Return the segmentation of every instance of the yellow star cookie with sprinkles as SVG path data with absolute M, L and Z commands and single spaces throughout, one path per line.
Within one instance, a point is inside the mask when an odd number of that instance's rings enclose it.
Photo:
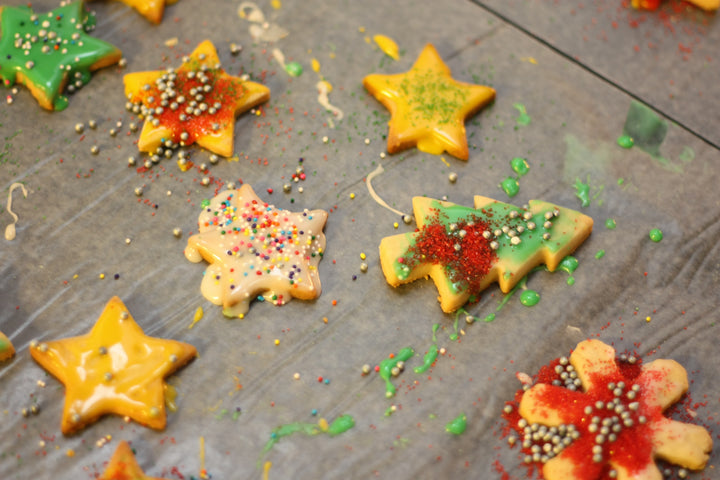
M 406 73 L 388 75 L 380 74 L 372 74 L 363 78 L 363 86 L 391 112 L 387 145 L 388 153 L 395 153 L 416 146 L 419 150 L 433 154 L 440 154 L 445 151 L 460 159 L 467 160 L 469 156 L 464 120 L 476 113 L 495 98 L 495 90 L 490 87 L 459 82 L 453 79 L 450 70 L 441 58 L 433 45 L 428 44 L 421 53 L 412 68 Z
M 323 255 L 326 241 L 323 230 L 328 214 L 322 210 L 306 210 L 299 212 L 278 209 L 262 201 L 249 185 L 243 185 L 240 189 L 221 192 L 209 202 L 204 202 L 204 208 L 198 219 L 199 233 L 190 237 L 185 252 L 186 259 L 197 263 L 203 259 L 210 263 L 202 280 L 201 291 L 208 300 L 223 307 L 223 312 L 226 316 L 243 318 L 252 300 L 256 298 L 278 305 L 284 305 L 293 297 L 306 300 L 318 297 L 321 292 L 318 264 Z
M 30 350 L 32 357 L 44 368 L 65 385 L 66 395 L 61 425 L 61 429 L 64 434 L 74 433 L 106 414 L 115 414 L 129 417 L 141 424 L 156 429 L 163 429 L 167 423 L 164 396 L 164 378 L 183 366 L 196 356 L 196 349 L 190 344 L 146 336 L 118 297 L 112 297 L 94 326 L 89 333 L 81 336 L 46 342 L 32 342 Z
M 228 157 L 232 155 L 234 148 L 234 129 L 235 119 L 239 114 L 270 99 L 270 90 L 263 85 L 229 75 L 221 67 L 216 49 L 210 41 L 203 41 L 179 68 L 173 71 L 166 70 L 131 73 L 124 76 L 125 92 L 129 102 L 128 107 L 145 119 L 138 143 L 139 150 L 145 152 L 155 152 L 158 148 L 184 146 L 195 143 L 216 154 Z
M 137 461 L 129 444 L 125 441 L 121 441 L 115 451 L 102 475 L 98 480 L 165 480 L 157 477 L 151 477 L 144 474 Z
M 120 1 L 136 10 L 143 16 L 151 22 L 158 25 L 162 20 L 164 11 L 166 5 L 177 3 L 177 0 L 120 0 Z
M 0 80 L 8 87 L 18 83 L 25 85 L 44 109 L 62 111 L 69 103 L 63 91 L 73 92 L 88 83 L 91 77 L 91 72 L 118 62 L 122 55 L 120 50 L 108 43 L 87 34 L 95 28 L 95 15 L 86 11 L 81 0 L 65 4 L 47 13 L 35 14 L 30 7 L 0 6 Z
M 578 212 L 538 200 L 529 200 L 529 208 L 521 208 L 481 196 L 475 196 L 473 208 L 424 197 L 413 197 L 413 208 L 418 228 L 416 232 L 399 234 L 383 238 L 379 248 L 382 269 L 388 283 L 394 287 L 428 276 L 432 278 L 438 290 L 442 311 L 453 312 L 494 282 L 498 282 L 502 291 L 507 293 L 536 266 L 545 263 L 549 271 L 554 271 L 565 257 L 571 254 L 591 233 L 593 222 L 591 218 Z

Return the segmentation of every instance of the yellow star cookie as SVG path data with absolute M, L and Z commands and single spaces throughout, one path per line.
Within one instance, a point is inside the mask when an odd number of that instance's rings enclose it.
M 166 424 L 164 393 L 164 378 L 177 370 L 197 355 L 196 349 L 191 345 L 172 340 L 160 339 L 146 336 L 118 297 L 112 297 L 94 326 L 89 333 L 81 336 L 46 342 L 33 342 L 30 349 L 31 356 L 44 368 L 66 386 L 66 397 L 60 430 L 65 434 L 74 433 L 103 415 L 112 413 L 132 418 L 139 423 L 155 429 L 163 429 Z
M 0 361 L 6 360 L 12 357 L 15 353 L 14 347 L 8 338 L 0 331 Z
M 459 82 L 452 78 L 450 70 L 441 58 L 433 45 L 428 44 L 421 53 L 412 68 L 406 73 L 390 75 L 374 74 L 367 76 L 363 79 L 363 86 L 391 112 L 387 147 L 388 153 L 394 153 L 415 146 L 422 151 L 433 154 L 440 154 L 444 151 L 460 159 L 467 160 L 469 156 L 464 121 L 492 101 L 495 97 L 495 90 L 489 87 Z
M 185 252 L 186 258 L 194 263 L 205 259 L 210 265 L 203 276 L 201 291 L 206 298 L 216 304 L 223 306 L 223 313 L 229 317 L 243 317 L 248 310 L 250 302 L 259 296 L 265 301 L 282 306 L 293 298 L 314 299 L 321 294 L 321 286 L 318 265 L 323 255 L 326 240 L 323 231 L 328 215 L 324 210 L 306 210 L 299 212 L 278 209 L 262 201 L 246 183 L 240 189 L 221 192 L 206 205 L 198 220 L 199 233 L 190 237 Z
M 165 6 L 176 3 L 178 0 L 119 0 L 123 3 L 133 8 L 150 21 L 155 24 L 159 24 L 162 20 Z
M 221 68 L 216 49 L 210 41 L 203 41 L 176 71 L 165 70 L 131 73 L 124 76 L 125 92 L 132 108 L 144 118 L 144 123 L 138 143 L 139 151 L 154 152 L 160 147 L 173 147 L 197 144 L 212 152 L 228 157 L 232 155 L 234 147 L 234 130 L 235 118 L 241 113 L 269 99 L 271 91 L 263 85 L 229 75 Z
M 473 208 L 424 197 L 413 197 L 413 205 L 418 231 L 383 238 L 379 247 L 381 264 L 386 280 L 394 287 L 430 276 L 438 289 L 442 311 L 453 312 L 494 282 L 498 282 L 502 291 L 507 293 L 536 266 L 545 263 L 549 271 L 554 271 L 565 257 L 571 254 L 591 233 L 593 222 L 591 218 L 578 212 L 538 200 L 530 200 L 528 208 L 520 208 L 485 197 L 475 196 Z
M 152 477 L 145 475 L 139 465 L 127 441 L 121 441 L 110 460 L 103 474 L 99 480 L 165 480 L 157 477 Z

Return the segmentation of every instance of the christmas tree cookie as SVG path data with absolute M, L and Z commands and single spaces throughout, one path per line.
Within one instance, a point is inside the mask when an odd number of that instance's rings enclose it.
M 115 414 L 128 417 L 143 425 L 156 429 L 163 429 L 166 424 L 164 389 L 164 378 L 179 369 L 195 357 L 197 353 L 193 346 L 185 343 L 146 336 L 118 297 L 112 297 L 94 326 L 89 333 L 81 336 L 46 342 L 32 342 L 30 350 L 32 357 L 44 368 L 65 385 L 66 395 L 61 425 L 61 429 L 64 434 L 74 433 L 106 414 Z
M 490 87 L 459 82 L 453 79 L 450 70 L 444 62 L 433 45 L 428 44 L 423 50 L 413 66 L 408 72 L 393 75 L 375 74 L 367 76 L 363 79 L 363 86 L 391 112 L 387 142 L 388 153 L 394 153 L 416 146 L 420 150 L 428 153 L 439 154 L 446 152 L 462 160 L 468 160 L 469 154 L 464 121 L 495 99 L 495 90 Z
M 64 91 L 73 92 L 89 82 L 92 71 L 117 63 L 121 57 L 121 51 L 107 42 L 91 37 L 87 33 L 95 28 L 95 16 L 84 9 L 83 1 L 79 0 L 62 6 L 45 14 L 35 14 L 30 7 L 0 6 L 0 79 L 6 87 L 19 83 L 25 85 L 43 108 L 50 110 L 63 110 L 69 103 Z
M 10 341 L 7 336 L 0 332 L 0 361 L 4 361 L 8 359 L 12 358 L 15 353 L 14 347 Z
M 453 312 L 494 282 L 498 282 L 502 291 L 507 293 L 533 268 L 543 263 L 553 272 L 562 260 L 576 249 L 591 233 L 593 222 L 591 218 L 578 212 L 538 200 L 531 200 L 527 209 L 513 206 L 482 196 L 475 196 L 473 208 L 424 197 L 413 197 L 413 208 L 418 228 L 416 232 L 385 237 L 380 243 L 380 256 L 382 268 L 388 283 L 395 287 L 423 277 L 431 277 L 439 291 L 439 299 L 443 312 Z
M 216 49 L 210 41 L 203 41 L 179 68 L 173 71 L 164 70 L 132 73 L 124 76 L 125 92 L 131 108 L 145 119 L 138 143 L 139 150 L 145 152 L 155 152 L 158 148 L 184 146 L 195 143 L 216 154 L 228 157 L 232 155 L 234 148 L 234 130 L 235 118 L 241 113 L 271 98 L 269 88 L 260 84 L 229 75 L 221 67 Z
M 326 241 L 323 231 L 328 215 L 324 210 L 305 210 L 301 212 L 293 212 L 279 209 L 261 200 L 249 185 L 245 184 L 240 189 L 221 192 L 206 205 L 198 220 L 199 233 L 190 237 L 185 252 L 186 259 L 197 263 L 204 259 L 210 264 L 203 277 L 201 291 L 208 300 L 223 307 L 223 313 L 229 317 L 244 317 L 252 300 L 258 298 L 276 305 L 283 305 L 294 297 L 307 300 L 319 297 L 321 289 L 318 265 L 323 255 Z
M 688 389 L 688 379 L 685 369 L 674 360 L 660 359 L 640 365 L 631 357 L 617 359 L 614 348 L 598 340 L 588 340 L 579 343 L 568 359 L 564 357 L 553 362 L 554 368 L 545 370 L 536 384 L 521 394 L 516 428 L 521 432 L 526 463 L 540 463 L 544 480 L 594 480 L 609 479 L 661 480 L 663 476 L 655 461 L 660 459 L 687 469 L 700 470 L 706 466 L 712 446 L 712 439 L 707 430 L 700 426 L 672 420 L 662 413 L 679 400 Z M 557 443 L 541 440 L 547 432 L 548 438 L 557 437 Z M 543 435 L 535 438 L 531 433 L 543 429 Z

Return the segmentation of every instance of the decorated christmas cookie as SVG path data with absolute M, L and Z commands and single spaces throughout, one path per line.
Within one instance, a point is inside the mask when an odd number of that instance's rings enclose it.
M 86 335 L 59 340 L 43 342 L 33 342 L 30 349 L 31 356 L 44 368 L 64 384 L 67 392 L 60 430 L 65 434 L 71 434 L 83 428 L 103 415 L 111 413 L 129 417 L 141 424 L 156 429 L 163 429 L 166 424 L 164 393 L 164 378 L 183 366 L 196 356 L 196 349 L 191 345 L 172 340 L 161 339 L 146 336 L 118 297 L 112 297 L 91 331 Z
M 116 449 L 107 466 L 103 474 L 99 480 L 164 480 L 157 477 L 151 477 L 144 474 L 137 461 L 129 444 L 125 441 L 121 441 Z
M 419 150 L 434 154 L 440 154 L 444 151 L 460 159 L 467 160 L 469 156 L 464 120 L 476 113 L 495 98 L 495 91 L 490 87 L 459 82 L 453 79 L 449 68 L 444 63 L 433 45 L 428 44 L 423 50 L 413 66 L 408 72 L 394 75 L 372 74 L 364 78 L 363 83 L 366 89 L 391 112 L 387 147 L 388 153 L 394 153 L 416 146 Z
M 632 0 L 631 4 L 635 8 L 641 10 L 655 10 L 660 7 L 661 0 Z M 718 10 L 720 7 L 720 0 L 688 0 L 689 3 L 693 4 L 702 9 L 709 11 Z
M 518 425 L 524 437 L 523 446 L 529 449 L 526 463 L 540 462 L 545 480 L 593 480 L 609 478 L 647 480 L 659 480 L 664 477 L 655 462 L 658 458 L 691 470 L 704 469 L 713 444 L 709 433 L 702 427 L 669 419 L 662 412 L 679 400 L 689 387 L 685 369 L 673 360 L 660 359 L 641 365 L 618 360 L 612 347 L 598 340 L 587 340 L 578 344 L 569 359 L 562 358 L 555 362 L 556 380 L 539 382 L 523 393 L 520 401 Z M 547 448 L 534 441 L 532 431 L 552 432 L 548 438 L 556 436 L 559 440 Z M 530 444 L 539 444 L 534 450 Z
M 8 338 L 0 331 L 0 361 L 3 361 L 12 358 L 15 353 L 14 347 Z
M 64 91 L 72 92 L 84 86 L 90 79 L 92 71 L 119 62 L 122 52 L 112 45 L 87 35 L 95 26 L 95 17 L 84 8 L 82 0 L 78 0 L 43 14 L 35 14 L 30 7 L 0 6 L 0 78 L 5 86 L 12 86 L 17 82 L 26 86 L 42 107 L 48 110 L 63 110 L 69 103 Z
M 229 75 L 221 68 L 216 49 L 210 41 L 203 41 L 178 69 L 173 71 L 161 70 L 127 74 L 124 78 L 126 96 L 130 102 L 128 106 L 144 118 L 144 123 L 138 143 L 139 151 L 154 152 L 160 147 L 172 147 L 190 145 L 195 143 L 218 155 L 231 156 L 234 148 L 234 124 L 237 115 L 269 99 L 271 94 L 268 88 L 260 84 Z
M 164 11 L 166 5 L 176 3 L 177 0 L 119 0 L 133 8 L 151 22 L 158 25 L 162 20 Z
M 384 238 L 380 245 L 380 256 L 382 268 L 388 283 L 394 287 L 424 277 L 431 277 L 438 289 L 441 308 L 446 312 L 453 312 L 493 282 L 498 282 L 502 291 L 507 293 L 533 268 L 545 262 L 549 271 L 554 271 L 562 260 L 576 249 L 591 233 L 593 222 L 591 218 L 578 212 L 541 201 L 531 200 L 527 210 L 484 197 L 475 196 L 474 209 L 424 197 L 413 197 L 413 206 L 418 231 Z
M 210 263 L 202 279 L 201 290 L 206 299 L 223 306 L 223 313 L 229 317 L 243 317 L 248 310 L 250 302 L 256 298 L 281 306 L 293 298 L 314 299 L 320 295 L 321 288 L 318 265 L 323 255 L 326 241 L 323 230 L 328 214 L 322 210 L 305 210 L 301 212 L 292 212 L 279 209 L 262 201 L 247 183 L 237 190 L 224 191 L 211 200 L 200 215 L 198 221 L 199 233 L 189 238 L 185 256 L 190 261 L 199 262 L 203 259 Z

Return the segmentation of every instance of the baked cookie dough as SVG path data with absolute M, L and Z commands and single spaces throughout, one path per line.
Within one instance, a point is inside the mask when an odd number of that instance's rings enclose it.
M 145 119 L 138 143 L 139 150 L 143 152 L 154 152 L 160 147 L 188 146 L 194 143 L 214 153 L 227 157 L 232 155 L 234 148 L 234 132 L 235 118 L 241 113 L 270 99 L 270 90 L 263 85 L 229 75 L 221 67 L 217 52 L 213 44 L 206 40 L 200 44 L 178 69 L 171 71 L 163 70 L 131 73 L 124 76 L 125 92 L 129 102 L 128 107 L 139 113 Z
M 418 231 L 383 238 L 379 246 L 381 265 L 387 282 L 394 287 L 428 276 L 432 278 L 439 292 L 439 299 L 443 312 L 453 312 L 494 282 L 498 282 L 502 291 L 507 293 L 533 268 L 544 263 L 551 272 L 591 234 L 593 223 L 591 218 L 578 212 L 538 200 L 531 200 L 527 209 L 517 207 L 482 196 L 475 196 L 473 208 L 424 197 L 413 197 L 413 207 Z
M 522 394 L 519 411 L 526 428 L 550 427 L 572 432 L 558 449 L 545 449 L 540 457 L 544 480 L 593 480 L 605 478 L 648 480 L 660 480 L 664 477 L 654 461 L 661 459 L 684 468 L 700 470 L 706 466 L 712 446 L 712 439 L 707 430 L 700 426 L 672 420 L 662 414 L 665 410 L 680 399 L 689 388 L 686 370 L 674 360 L 659 359 L 638 366 L 618 361 L 612 347 L 598 340 L 587 340 L 578 344 L 568 359 L 561 359 L 555 368 L 567 372 L 575 372 L 580 386 L 573 389 L 561 384 L 538 383 Z
M 89 82 L 92 71 L 117 63 L 122 55 L 119 49 L 108 43 L 87 34 L 95 28 L 95 16 L 86 10 L 82 1 L 78 0 L 43 14 L 37 14 L 29 7 L 0 6 L 0 79 L 7 88 L 17 83 L 25 85 L 43 108 L 53 111 L 65 109 L 69 103 L 64 91 L 73 92 Z
M 322 293 L 318 265 L 324 253 L 326 241 L 323 231 L 328 215 L 324 210 L 305 210 L 301 212 L 282 210 L 261 200 L 249 185 L 245 184 L 240 189 L 221 192 L 205 206 L 198 220 L 199 233 L 190 237 L 185 252 L 186 258 L 194 263 L 204 260 L 210 263 L 203 277 L 201 290 L 205 298 L 218 305 L 222 305 L 224 316 L 242 318 L 248 311 L 250 302 L 256 298 L 279 306 L 289 302 L 293 297 L 306 300 L 317 298 Z
M 164 395 L 164 378 L 182 367 L 198 354 L 192 345 L 176 341 L 146 336 L 118 297 L 113 297 L 108 303 L 94 326 L 88 334 L 54 341 L 32 342 L 30 349 L 31 355 L 40 365 L 65 385 L 66 395 L 60 430 L 67 435 L 78 431 L 107 413 L 127 416 L 141 424 L 154 429 L 163 429 L 166 424 L 166 415 Z
M 363 85 L 372 95 L 390 111 L 389 132 L 387 140 L 387 152 L 394 153 L 416 146 L 419 150 L 433 154 L 440 154 L 446 152 L 462 160 L 467 160 L 469 155 L 464 121 L 495 99 L 495 90 L 490 87 L 459 82 L 453 79 L 450 70 L 444 62 L 433 45 L 428 44 L 421 53 L 412 68 L 406 73 L 389 75 L 377 74 L 366 76 L 363 80 Z

